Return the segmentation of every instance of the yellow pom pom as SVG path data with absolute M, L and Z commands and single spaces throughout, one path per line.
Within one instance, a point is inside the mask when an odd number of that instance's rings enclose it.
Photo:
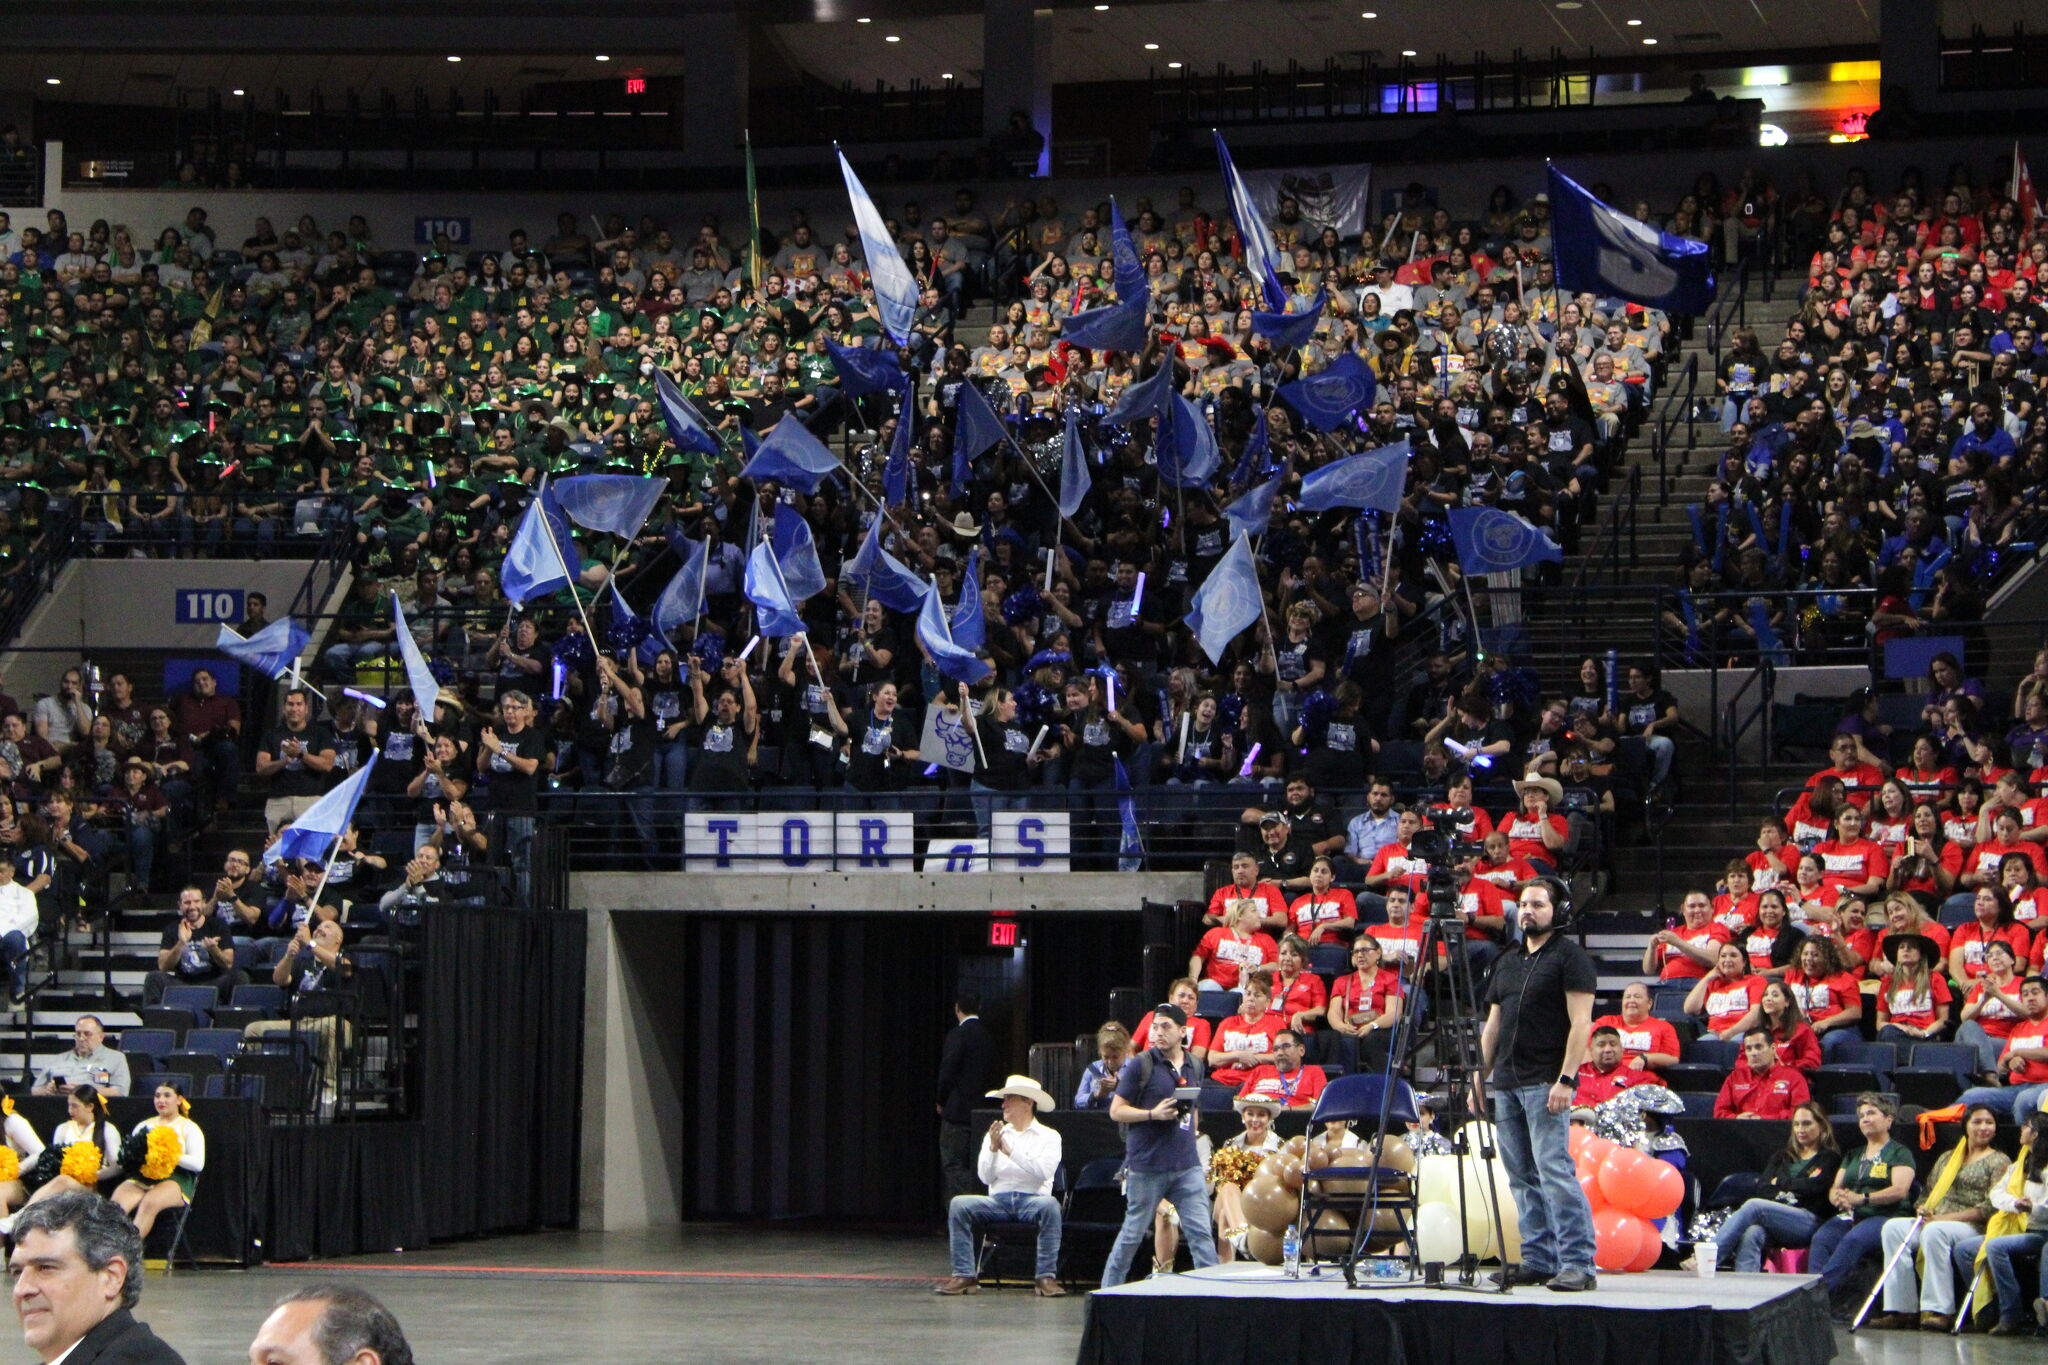
M 60 1173 L 89 1188 L 97 1183 L 101 1162 L 101 1150 L 97 1143 L 81 1140 L 66 1147 L 60 1166 Z
M 11 1146 L 0 1144 L 0 1183 L 17 1180 L 20 1176 L 20 1163 L 19 1156 Z
M 168 1123 L 151 1128 L 147 1142 L 147 1154 L 139 1173 L 148 1180 L 164 1180 L 172 1174 L 182 1154 L 182 1140 L 176 1128 Z

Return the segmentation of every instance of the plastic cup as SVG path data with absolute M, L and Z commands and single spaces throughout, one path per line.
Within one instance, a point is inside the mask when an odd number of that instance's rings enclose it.
M 1702 1278 L 1713 1278 L 1718 1272 L 1718 1245 L 1710 1240 L 1694 1244 L 1694 1254 L 1697 1275 Z

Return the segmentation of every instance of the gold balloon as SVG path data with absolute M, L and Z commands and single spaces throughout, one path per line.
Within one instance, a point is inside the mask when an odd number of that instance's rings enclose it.
M 1305 1163 L 1308 1170 L 1319 1171 L 1333 1162 L 1337 1149 L 1327 1136 L 1321 1136 L 1309 1144 Z
M 1302 1186 L 1303 1163 L 1300 1157 L 1284 1150 L 1267 1157 L 1263 1167 L 1273 1169 L 1282 1185 L 1289 1191 L 1299 1192 Z
M 1373 1164 L 1390 1169 L 1410 1173 L 1416 1170 L 1417 1158 L 1404 1138 L 1390 1135 L 1373 1144 L 1374 1154 Z
M 1281 1184 L 1276 1174 L 1263 1167 L 1243 1193 L 1243 1205 L 1248 1223 L 1278 1236 L 1298 1218 L 1300 1209 L 1299 1196 Z
M 1248 1230 L 1246 1238 L 1246 1250 L 1250 1257 L 1266 1265 L 1280 1265 L 1284 1258 L 1284 1249 L 1281 1235 L 1268 1232 L 1256 1225 Z
M 1283 1151 L 1291 1155 L 1298 1161 L 1304 1158 L 1308 1142 L 1306 1135 L 1296 1135 L 1286 1141 L 1283 1145 Z
M 1319 1260 L 1334 1260 L 1349 1250 L 1352 1239 L 1351 1225 L 1348 1219 L 1334 1211 L 1326 1211 L 1316 1219 L 1315 1230 L 1308 1239 L 1308 1250 Z

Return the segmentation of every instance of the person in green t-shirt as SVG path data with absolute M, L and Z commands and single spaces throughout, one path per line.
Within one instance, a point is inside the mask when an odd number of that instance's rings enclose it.
M 1912 1152 L 1890 1135 L 1897 1112 L 1896 1103 L 1885 1095 L 1867 1091 L 1856 1099 L 1857 1126 L 1864 1142 L 1845 1151 L 1828 1199 L 1837 1215 L 1824 1221 L 1815 1232 L 1809 1250 L 1809 1268 L 1819 1272 L 1830 1295 L 1843 1295 L 1857 1267 L 1881 1248 L 1884 1221 L 1907 1214 L 1917 1172 Z

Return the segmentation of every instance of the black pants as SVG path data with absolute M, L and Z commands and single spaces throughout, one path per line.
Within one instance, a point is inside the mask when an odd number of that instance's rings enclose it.
M 979 1193 L 980 1185 L 976 1173 L 976 1139 L 970 1124 L 953 1122 L 941 1119 L 940 1148 L 945 1197 L 948 1201 L 957 1196 Z

